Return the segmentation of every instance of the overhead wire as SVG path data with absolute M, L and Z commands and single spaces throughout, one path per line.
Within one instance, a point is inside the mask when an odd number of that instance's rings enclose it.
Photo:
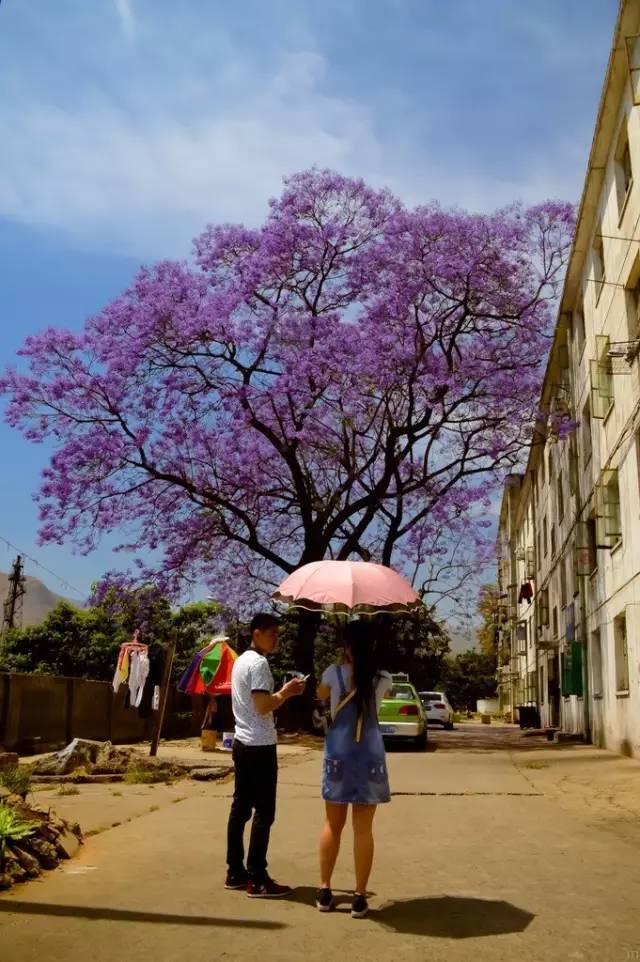
M 0 541 L 10 549 L 20 555 L 55 579 L 65 590 L 71 591 L 83 599 L 87 597 L 87 592 L 74 587 L 71 583 L 14 544 L 8 539 L 0 534 Z

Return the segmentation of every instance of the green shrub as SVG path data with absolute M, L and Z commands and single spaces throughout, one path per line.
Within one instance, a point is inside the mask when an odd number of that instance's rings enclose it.
M 85 766 L 80 766 L 68 775 L 68 780 L 72 782 L 84 782 L 90 775 L 90 774 Z
M 72 796 L 79 795 L 80 791 L 75 785 L 63 783 L 58 788 L 57 794 L 61 796 Z
M 4 804 L 0 804 L 0 871 L 4 871 L 5 854 L 5 850 L 7 842 L 14 841 L 19 841 L 34 833 L 36 828 L 36 824 L 25 819 L 11 806 Z
M 32 774 L 30 768 L 24 765 L 10 765 L 0 769 L 0 785 L 6 788 L 11 792 L 25 798 L 30 788 Z

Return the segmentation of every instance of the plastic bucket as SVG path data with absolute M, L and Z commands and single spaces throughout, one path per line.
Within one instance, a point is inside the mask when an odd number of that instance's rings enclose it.
M 204 751 L 215 751 L 217 747 L 217 731 L 204 729 L 201 732 L 201 749 Z
M 233 747 L 234 736 L 234 732 L 224 732 L 222 740 L 222 749 L 227 751 L 231 751 Z

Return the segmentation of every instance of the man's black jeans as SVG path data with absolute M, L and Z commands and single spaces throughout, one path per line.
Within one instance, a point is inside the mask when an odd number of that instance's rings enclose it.
M 254 811 L 246 869 L 252 882 L 262 883 L 266 875 L 267 865 L 267 853 L 271 826 L 275 818 L 277 777 L 277 761 L 276 746 L 248 746 L 236 740 L 233 746 L 233 757 L 235 772 L 235 789 L 228 824 L 228 839 L 227 860 L 229 872 L 235 876 L 244 873 L 244 844 L 243 837 L 246 824 Z

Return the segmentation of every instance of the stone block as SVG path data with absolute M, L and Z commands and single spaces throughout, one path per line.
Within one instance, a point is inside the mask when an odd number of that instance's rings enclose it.
M 80 846 L 80 843 L 77 837 L 69 831 L 65 831 L 57 840 L 55 847 L 58 854 L 61 858 L 68 859 L 72 858 L 77 852 Z
M 189 773 L 190 777 L 195 780 L 204 781 L 210 781 L 219 780 L 229 773 L 230 769 L 225 766 L 218 767 L 213 767 L 192 769 Z
M 7 752 L 0 752 L 0 770 L 7 767 L 12 766 L 17 766 L 19 763 L 19 757 L 17 753 Z
M 11 843 L 11 851 L 26 873 L 29 878 L 37 878 L 41 873 L 41 867 L 38 859 L 16 843 Z

